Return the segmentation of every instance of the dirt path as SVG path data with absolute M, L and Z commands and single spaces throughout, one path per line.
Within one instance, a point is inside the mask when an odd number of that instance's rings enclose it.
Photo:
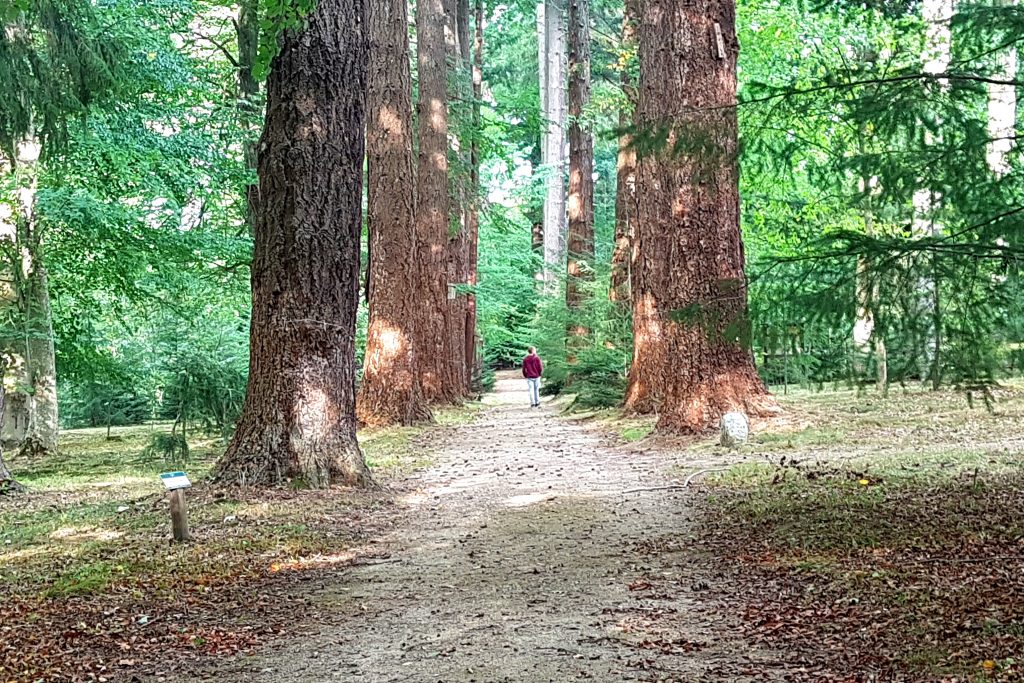
M 557 418 L 550 407 L 530 410 L 521 379 L 503 374 L 479 419 L 447 433 L 437 465 L 417 475 L 402 503 L 408 507 L 407 521 L 378 544 L 389 561 L 354 567 L 337 583 L 312 598 L 339 618 L 257 657 L 230 662 L 201 677 L 227 681 L 499 681 L 744 680 L 743 671 L 750 664 L 731 635 L 736 628 L 699 601 L 710 580 L 688 543 L 693 523 L 688 491 L 622 494 L 630 488 L 661 485 L 679 474 L 671 457 L 617 452 L 584 427 Z

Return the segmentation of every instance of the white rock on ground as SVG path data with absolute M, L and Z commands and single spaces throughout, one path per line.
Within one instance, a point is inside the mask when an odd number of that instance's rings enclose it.
M 724 446 L 731 447 L 744 443 L 748 440 L 749 432 L 749 423 L 745 414 L 737 411 L 733 411 L 727 413 L 722 416 L 720 424 L 720 444 Z

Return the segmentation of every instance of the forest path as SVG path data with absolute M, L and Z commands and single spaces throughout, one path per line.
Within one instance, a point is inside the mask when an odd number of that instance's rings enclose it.
M 403 524 L 373 547 L 388 561 L 354 567 L 311 599 L 336 616 L 312 633 L 296 633 L 269 652 L 223 664 L 202 677 L 225 681 L 487 681 L 741 680 L 747 663 L 721 615 L 699 602 L 702 589 L 711 579 L 688 542 L 693 526 L 689 491 L 623 493 L 632 488 L 668 484 L 677 456 L 619 452 L 583 426 L 556 417 L 549 405 L 535 411 L 528 406 L 525 383 L 513 373 L 503 373 L 477 420 L 445 432 L 437 464 L 412 477 Z

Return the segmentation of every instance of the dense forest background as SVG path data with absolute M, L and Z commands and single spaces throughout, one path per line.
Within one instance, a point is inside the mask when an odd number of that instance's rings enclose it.
M 265 35 L 269 27 L 246 2 L 101 0 L 84 7 L 62 0 L 6 0 L 0 4 L 0 79 L 6 92 L 0 107 L 0 228 L 4 275 L 5 439 L 48 447 L 27 407 L 40 404 L 54 375 L 62 427 L 117 425 L 155 419 L 176 421 L 184 435 L 195 429 L 230 431 L 242 408 L 248 370 L 251 234 L 247 217 L 270 58 Z M 1019 246 L 1023 205 L 1016 137 L 1016 43 L 1024 33 L 1024 13 L 1012 2 L 821 2 L 745 0 L 738 7 L 742 225 L 749 287 L 749 317 L 737 332 L 768 385 L 888 387 L 913 382 L 981 389 L 1022 369 L 1024 336 Z M 481 363 L 474 379 L 477 392 L 487 385 L 490 370 L 517 364 L 528 344 L 536 344 L 549 364 L 548 392 L 570 389 L 586 405 L 620 405 L 632 354 L 631 311 L 615 295 L 616 247 L 630 195 L 620 165 L 642 143 L 630 140 L 638 65 L 622 3 L 596 0 L 590 8 L 590 100 L 573 121 L 593 132 L 594 258 L 583 262 L 585 295 L 574 308 L 545 281 L 541 230 L 552 177 L 563 168 L 545 150 L 546 118 L 537 2 L 485 3 L 478 113 L 453 108 L 451 125 L 478 155 L 479 257 L 477 282 L 452 285 L 475 296 Z M 357 353 L 362 363 L 368 316 L 364 301 L 359 313 Z M 566 347 L 566 328 L 570 323 L 588 331 Z M 22 229 L 27 196 L 31 194 L 31 230 Z M 364 229 L 363 282 L 371 258 Z M 413 95 L 422 84 L 412 63 Z

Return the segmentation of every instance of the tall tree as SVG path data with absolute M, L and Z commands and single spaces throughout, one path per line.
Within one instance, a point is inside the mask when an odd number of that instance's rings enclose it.
M 259 35 L 258 5 L 257 0 L 241 0 L 235 26 L 238 54 L 237 60 L 239 109 L 241 125 L 246 135 L 243 148 L 243 160 L 246 170 L 255 175 L 257 168 L 257 143 L 259 119 L 261 112 L 259 104 L 260 86 L 253 72 L 258 57 Z M 245 188 L 246 207 L 245 216 L 248 229 L 252 233 L 258 197 L 259 186 L 257 182 L 249 182 Z
M 472 136 L 470 158 L 470 203 L 467 224 L 467 230 L 469 238 L 469 267 L 467 284 L 474 289 L 478 281 L 480 215 L 479 208 L 481 199 L 480 186 L 480 153 L 479 134 L 481 126 L 481 104 L 483 84 L 483 59 L 485 22 L 483 0 L 476 0 L 474 7 L 474 26 L 472 72 L 472 92 L 473 96 L 472 113 Z M 479 344 L 477 329 L 477 308 L 476 293 L 471 289 L 467 297 L 466 350 L 470 388 L 474 389 L 480 370 Z
M 636 256 L 634 263 L 634 356 L 627 396 L 627 408 L 640 412 L 658 411 L 660 430 L 699 432 L 708 429 L 721 414 L 735 408 L 755 416 L 778 410 L 756 371 L 744 340 L 749 338 L 743 249 L 739 226 L 736 93 L 738 43 L 735 32 L 735 3 L 731 0 L 705 0 L 695 5 L 685 0 L 651 0 L 644 4 L 639 33 L 640 70 L 638 126 L 651 141 L 640 158 L 637 181 Z
M 635 213 L 635 176 L 637 159 L 630 130 L 635 121 L 637 94 L 632 72 L 632 63 L 635 59 L 637 26 L 639 13 L 638 0 L 626 0 L 624 9 L 620 50 L 620 82 L 625 103 L 619 115 L 618 151 L 616 172 L 615 219 L 614 247 L 611 262 L 610 300 L 625 303 L 629 301 L 629 268 L 632 245 L 633 221 Z
M 258 167 L 261 197 L 256 218 L 252 278 L 252 313 L 250 343 L 250 374 L 244 407 L 233 440 L 215 470 L 220 481 L 269 486 L 293 477 L 319 488 L 338 483 L 363 484 L 371 481 L 356 440 L 354 339 L 358 298 L 367 57 L 365 4 L 356 0 L 319 0 L 300 28 L 283 32 L 267 83 L 267 112 Z
M 417 350 L 421 381 L 425 397 L 430 403 L 454 403 L 461 399 L 461 371 L 452 363 L 453 345 L 450 332 L 451 306 L 449 299 L 449 260 L 448 239 L 450 210 L 448 150 L 449 146 L 447 45 L 445 34 L 448 16 L 444 0 L 422 0 L 416 6 L 416 22 L 419 93 L 418 105 L 419 151 L 417 182 L 416 228 L 421 274 L 419 291 L 421 302 L 416 321 L 420 346 Z
M 1015 43 L 1011 43 L 996 55 L 997 68 L 994 74 L 996 80 L 1006 81 L 1004 83 L 988 83 L 988 132 L 990 139 L 987 151 L 987 162 L 992 171 L 999 176 L 1005 176 L 1011 169 L 1006 157 L 1014 147 L 1017 109 L 1016 86 L 1011 83 L 1017 77 L 1017 51 Z M 1015 0 L 995 0 L 995 5 L 1003 11 L 1016 6 Z
M 952 38 L 951 23 L 955 9 L 955 0 L 923 0 L 921 7 L 922 19 L 925 24 L 925 33 L 921 58 L 923 73 L 931 75 L 944 74 L 948 69 L 951 59 L 951 44 Z M 920 289 L 923 294 L 921 304 L 921 314 L 929 320 L 925 325 L 927 332 L 924 349 L 928 367 L 927 372 L 933 389 L 937 390 L 941 384 L 942 362 L 942 309 L 941 305 L 942 287 L 933 256 L 931 272 L 921 278 Z M 917 236 L 936 237 L 942 234 L 943 228 L 940 215 L 943 203 L 942 193 L 931 186 L 931 177 L 919 178 L 918 188 L 913 195 L 913 227 Z M 923 138 L 924 146 L 932 146 L 937 142 L 930 129 L 926 128 Z M 939 78 L 937 85 L 941 91 L 948 89 L 948 81 Z M 930 125 L 942 126 L 942 120 L 937 117 Z
M 10 175 L 11 196 L 2 198 L 14 211 L 0 219 L 0 243 L 8 258 L 19 338 L 10 351 L 21 358 L 19 384 L 28 388 L 23 404 L 27 409 L 23 450 L 34 454 L 55 452 L 58 442 L 58 412 L 56 365 L 48 274 L 45 262 L 45 224 L 36 207 L 41 158 L 57 151 L 66 143 L 69 117 L 85 114 L 97 100 L 117 90 L 122 43 L 112 35 L 99 7 L 86 3 L 15 3 L 0 15 L 0 73 L 4 76 L 5 96 L 0 104 L 0 175 Z
M 594 253 L 594 218 L 593 139 L 586 119 L 591 90 L 591 77 L 590 22 L 588 0 L 569 0 L 569 53 L 568 57 L 569 77 L 568 89 L 569 143 L 568 240 L 566 301 L 570 310 L 578 308 L 583 300 L 582 280 L 592 273 Z M 571 320 L 573 334 L 583 334 L 583 329 L 578 320 Z
M 565 130 L 567 115 L 566 83 L 567 79 L 566 20 L 565 0 L 543 0 L 543 34 L 537 38 L 543 47 L 539 52 L 541 80 L 542 123 L 543 129 L 542 163 L 548 172 L 543 213 L 543 226 L 545 278 L 549 292 L 554 286 L 558 275 L 563 271 L 566 261 L 566 238 L 567 220 L 565 182 L 566 160 Z
M 883 396 L 887 394 L 888 386 L 888 355 L 884 336 L 877 325 L 876 314 L 880 306 L 880 294 L 879 277 L 872 265 L 871 254 L 860 254 L 857 259 L 855 292 L 856 306 L 853 333 L 853 338 L 855 357 L 855 367 L 858 372 L 863 372 L 867 365 L 866 360 L 873 360 L 875 368 L 876 388 Z M 860 193 L 863 198 L 861 213 L 865 235 L 869 237 L 875 236 L 875 210 L 873 201 L 876 190 L 871 178 L 862 178 L 860 185 Z M 864 142 L 864 135 L 860 141 L 862 156 L 865 152 Z
M 469 280 L 469 227 L 471 170 L 470 153 L 472 130 L 472 96 L 469 0 L 445 0 L 446 17 L 447 55 L 449 95 L 449 174 L 451 226 L 447 247 L 448 261 L 448 280 L 451 293 L 449 300 L 447 341 L 449 345 L 447 359 L 452 367 L 454 392 L 460 398 L 468 394 L 471 372 L 470 368 L 472 353 L 467 354 L 472 335 L 468 328 L 468 299 L 462 287 Z
M 369 54 L 367 142 L 368 194 L 367 212 L 371 259 L 370 268 L 369 318 L 363 376 L 357 403 L 359 420 L 369 425 L 411 424 L 431 417 L 424 399 L 416 362 L 415 324 L 419 302 L 416 288 L 419 282 L 415 220 L 415 174 L 412 133 L 412 114 L 407 5 L 406 0 L 383 0 L 369 4 Z

